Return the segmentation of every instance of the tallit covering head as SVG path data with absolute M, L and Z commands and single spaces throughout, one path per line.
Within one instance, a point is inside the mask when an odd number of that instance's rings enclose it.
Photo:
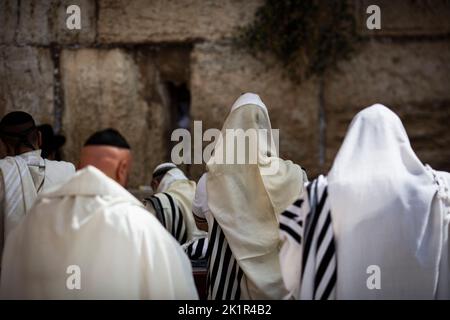
M 431 174 L 417 157 L 412 148 L 405 130 L 399 118 L 385 106 L 377 104 L 365 109 L 356 115 L 352 122 L 328 176 L 330 206 L 337 247 L 338 270 L 337 299 L 384 299 L 409 298 L 432 299 L 435 293 L 438 276 L 438 269 L 442 246 L 442 215 L 440 210 L 436 210 L 435 196 L 437 189 Z M 368 283 L 375 283 L 368 278 L 376 272 L 381 276 L 380 289 L 369 290 Z
M 278 225 L 278 215 L 298 198 L 303 188 L 303 173 L 301 167 L 297 165 L 279 158 L 276 151 L 267 109 L 257 94 L 248 93 L 241 96 L 234 104 L 222 128 L 222 134 L 214 149 L 214 153 L 207 163 L 208 172 L 206 186 L 208 198 L 208 205 L 214 217 L 221 227 L 226 237 L 234 256 L 246 275 L 248 293 L 248 298 L 255 299 L 281 299 L 286 293 L 281 276 L 278 254 L 279 248 Z M 243 164 L 227 163 L 224 160 L 230 151 L 230 140 L 225 136 L 228 129 L 258 130 L 258 138 L 256 146 L 256 163 L 247 162 Z M 246 143 L 245 148 L 246 160 L 250 159 L 251 147 Z
M 153 173 L 153 178 L 162 176 L 161 180 L 155 193 L 164 192 L 170 187 L 173 182 L 181 180 L 189 180 L 185 175 L 175 164 L 169 162 L 158 165 L 154 170 Z
M 166 162 L 159 165 L 155 168 L 152 174 L 153 178 L 158 177 L 165 174 L 168 171 L 172 169 L 177 167 L 175 164 L 170 162 Z
M 193 202 L 196 191 L 196 183 L 188 179 L 184 173 L 174 164 L 169 162 L 158 165 L 153 172 L 153 178 L 162 176 L 162 178 L 155 193 L 167 193 L 175 197 L 178 206 L 181 210 L 186 226 L 189 241 L 202 237 L 206 237 L 206 233 L 203 231 L 198 229 L 192 212 L 193 208 Z

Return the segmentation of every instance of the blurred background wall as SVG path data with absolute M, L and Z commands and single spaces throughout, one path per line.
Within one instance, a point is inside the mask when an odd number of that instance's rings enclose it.
M 445 0 L 425 1 L 415 0 L 350 0 L 357 23 L 358 33 L 363 39 L 350 60 L 340 62 L 337 69 L 328 71 L 322 76 L 312 78 L 299 84 L 291 81 L 270 57 L 260 59 L 235 48 L 231 43 L 235 29 L 250 23 L 263 0 L 133 0 L 58 0 L 43 1 L 21 0 L 0 0 L 0 117 L 12 110 L 29 111 L 39 123 L 49 123 L 66 136 L 67 142 L 63 150 L 65 159 L 76 163 L 82 144 L 95 130 L 114 126 L 124 134 L 132 146 L 135 159 L 130 187 L 148 184 L 155 165 L 170 159 L 170 134 L 177 125 L 181 104 L 189 104 L 190 120 L 203 120 L 203 129 L 220 128 L 233 101 L 243 92 L 251 91 L 259 94 L 269 108 L 273 128 L 280 128 L 280 153 L 285 158 L 289 158 L 305 167 L 311 177 L 328 170 L 345 134 L 347 126 L 357 111 L 374 103 L 383 103 L 398 113 L 404 123 L 413 145 L 421 160 L 437 169 L 450 171 L 450 2 Z M 75 3 L 81 7 L 82 30 L 67 30 L 65 7 Z M 382 29 L 370 31 L 366 27 L 366 7 L 375 3 L 381 7 Z M 195 165 L 186 167 L 192 177 L 198 178 L 204 168 Z

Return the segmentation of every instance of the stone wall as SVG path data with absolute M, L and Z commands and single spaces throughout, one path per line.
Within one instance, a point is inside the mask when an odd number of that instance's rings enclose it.
M 33 1 L 29 0 L 0 0 L 0 116 L 12 110 L 25 110 L 33 114 L 38 122 L 52 124 L 68 137 L 64 152 L 66 158 L 76 163 L 84 140 L 97 129 L 116 126 L 126 136 L 132 146 L 135 160 L 130 187 L 148 184 L 153 166 L 170 158 L 169 141 L 171 125 L 170 94 L 166 83 L 187 83 L 191 94 L 191 118 L 203 121 L 203 129 L 220 127 L 233 101 L 243 92 L 252 91 L 260 94 L 269 109 L 273 128 L 280 128 L 280 150 L 283 157 L 291 159 L 305 167 L 311 177 L 327 171 L 341 143 L 347 127 L 355 113 L 366 106 L 379 102 L 389 106 L 401 116 L 419 158 L 437 168 L 450 171 L 450 137 L 447 133 L 450 121 L 450 0 L 426 1 L 353 0 L 354 11 L 362 41 L 351 59 L 340 63 L 336 70 L 330 70 L 322 77 L 295 84 L 285 77 L 281 67 L 269 56 L 254 57 L 234 48 L 231 41 L 235 28 L 250 23 L 263 0 L 174 0 L 170 1 L 70 0 Z M 69 30 L 65 27 L 66 7 L 70 4 L 77 4 L 81 7 L 82 30 Z M 368 30 L 365 26 L 368 4 L 379 4 L 382 14 L 382 30 Z M 202 166 L 189 166 L 189 173 L 196 179 L 203 170 Z

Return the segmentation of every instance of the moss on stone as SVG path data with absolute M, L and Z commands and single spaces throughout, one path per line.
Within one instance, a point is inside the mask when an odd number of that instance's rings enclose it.
M 347 1 L 294 0 L 265 0 L 264 4 L 257 11 L 254 21 L 249 25 L 239 28 L 235 37 L 235 44 L 253 54 L 261 52 L 271 53 L 281 62 L 287 73 L 293 80 L 300 81 L 315 75 L 320 75 L 326 70 L 335 66 L 339 60 L 348 58 L 350 53 L 354 50 L 354 44 L 358 39 L 355 20 L 350 7 Z

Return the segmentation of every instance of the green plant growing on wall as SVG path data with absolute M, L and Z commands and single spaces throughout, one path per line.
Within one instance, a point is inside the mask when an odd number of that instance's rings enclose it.
M 235 38 L 235 44 L 240 47 L 255 55 L 260 52 L 272 53 L 282 65 L 289 76 L 294 80 L 298 82 L 315 75 L 321 75 L 325 70 L 335 67 L 339 60 L 348 58 L 353 51 L 355 43 L 358 39 L 356 32 L 356 23 L 347 1 L 301 0 L 265 0 L 264 4 L 258 9 L 253 23 L 239 29 Z

